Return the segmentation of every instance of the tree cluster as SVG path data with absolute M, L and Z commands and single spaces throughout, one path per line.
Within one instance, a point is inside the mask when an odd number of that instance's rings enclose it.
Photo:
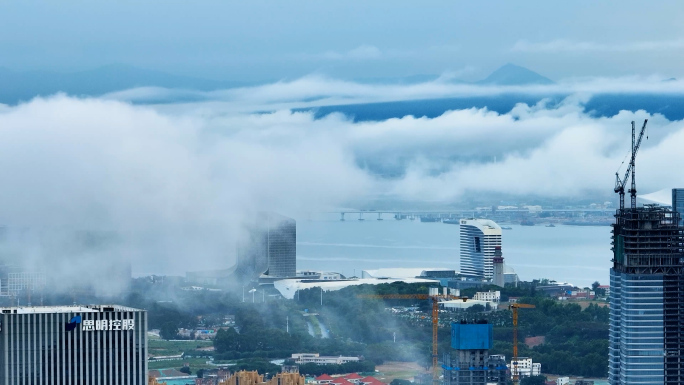
M 171 291 L 143 285 L 138 289 L 150 290 L 155 296 L 145 297 L 134 293 L 125 298 L 126 305 L 148 309 L 149 327 L 161 329 L 162 338 L 175 339 L 179 327 L 191 328 L 221 322 L 226 315 L 235 315 L 235 327 L 219 331 L 214 342 L 216 359 L 236 360 L 263 373 L 273 369 L 265 364 L 266 358 L 285 358 L 294 353 L 319 353 L 323 355 L 365 356 L 366 361 L 377 364 L 386 361 L 417 361 L 429 367 L 431 352 L 430 302 L 426 300 L 378 300 L 358 297 L 370 294 L 428 294 L 428 284 L 393 283 L 374 286 L 366 285 L 355 286 L 332 292 L 324 292 L 322 307 L 320 289 L 303 290 L 291 301 L 273 301 L 262 304 L 242 303 L 240 298 L 228 293 Z M 536 291 L 536 281 L 502 289 L 502 301 L 509 297 L 519 297 L 521 302 L 536 304 L 537 308 L 520 310 L 519 335 L 522 342 L 527 336 L 546 336 L 546 343 L 531 349 L 519 343 L 520 356 L 532 357 L 535 362 L 541 362 L 545 373 L 605 377 L 607 365 L 608 308 L 592 304 L 583 311 L 578 304 L 557 302 Z M 485 308 L 473 307 L 465 311 L 440 314 L 439 355 L 450 350 L 450 321 L 487 319 L 494 327 L 494 347 L 491 354 L 503 354 L 510 358 L 512 353 L 512 320 L 510 311 L 489 311 Z M 472 296 L 475 290 L 464 290 L 461 295 Z M 408 307 L 419 309 L 422 313 L 401 310 Z M 311 329 L 316 336 L 309 335 Z

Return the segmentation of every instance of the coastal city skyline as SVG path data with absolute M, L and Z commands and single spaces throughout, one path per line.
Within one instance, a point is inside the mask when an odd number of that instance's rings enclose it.
M 67 0 L 52 4 L 30 0 L 0 4 L 0 385 L 132 384 L 165 385 L 655 385 L 684 384 L 684 176 L 677 167 L 684 163 L 684 51 L 683 4 L 674 0 L 574 3 L 485 1 L 481 2 L 287 2 L 163 1 L 95 3 Z

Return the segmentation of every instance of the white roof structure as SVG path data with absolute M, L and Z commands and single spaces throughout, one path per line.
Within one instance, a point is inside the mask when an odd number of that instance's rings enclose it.
M 379 268 L 381 269 L 369 270 L 362 270 L 362 278 L 414 278 L 421 275 L 424 271 L 447 271 L 455 269 L 441 268 Z
M 11 314 L 34 314 L 57 313 L 97 313 L 105 311 L 141 311 L 138 309 L 117 305 L 68 305 L 66 306 L 41 306 L 19 307 L 4 307 L 0 308 L 0 313 Z
M 486 219 L 460 219 L 460 225 L 468 225 L 473 226 L 479 229 L 485 235 L 501 235 L 501 227 L 497 223 L 492 220 Z
M 414 278 L 382 279 L 372 278 L 364 278 L 360 279 L 350 280 L 328 281 L 304 282 L 308 280 L 292 279 L 287 279 L 275 281 L 274 286 L 285 299 L 293 299 L 297 291 L 312 288 L 321 288 L 325 291 L 336 291 L 346 287 L 367 284 L 374 285 L 397 282 L 416 283 L 428 283 L 433 284 L 439 282 L 434 280 Z

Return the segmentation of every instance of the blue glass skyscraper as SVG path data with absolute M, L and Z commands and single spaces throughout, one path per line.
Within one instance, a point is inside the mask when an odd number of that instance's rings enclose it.
M 684 384 L 682 360 L 684 341 L 682 334 L 684 330 L 684 283 L 682 279 L 684 256 L 683 250 L 684 240 L 677 212 L 668 208 L 655 206 L 619 209 L 613 229 L 613 267 L 610 272 L 611 282 L 609 347 L 609 381 L 610 385 L 625 384 Z
M 682 214 L 684 214 L 684 189 L 672 189 L 672 206 L 673 210 L 677 212 L 680 218 L 679 223 L 681 226 L 683 223 Z

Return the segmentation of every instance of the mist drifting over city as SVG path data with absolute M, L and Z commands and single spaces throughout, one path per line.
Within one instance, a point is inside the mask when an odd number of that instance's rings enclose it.
M 0 3 L 0 384 L 93 383 L 167 385 L 278 385 L 667 384 L 684 383 L 684 361 L 679 298 L 684 298 L 683 264 L 684 156 L 684 6 L 675 1 L 600 3 L 508 2 L 446 3 L 309 1 L 281 2 L 164 1 L 91 3 L 67 0 L 52 5 L 33 1 Z
M 682 121 L 641 110 L 620 112 L 612 116 L 601 116 L 585 107 L 594 94 L 574 91 L 572 86 L 483 86 L 443 84 L 439 81 L 410 85 L 378 86 L 316 78 L 306 78 L 274 84 L 209 94 L 204 101 L 130 104 L 124 97 L 144 92 L 141 88 L 97 97 L 80 97 L 58 94 L 4 107 L 0 115 L 2 195 L 2 221 L 9 229 L 50 229 L 56 232 L 96 230 L 116 234 L 103 250 L 92 251 L 95 265 L 97 260 L 115 258 L 133 262 L 135 272 L 150 272 L 163 265 L 164 272 L 183 273 L 188 257 L 201 268 L 234 257 L 235 235 L 245 217 L 261 210 L 278 210 L 296 215 L 349 207 L 368 200 L 419 201 L 452 204 L 467 194 L 503 194 L 507 196 L 579 199 L 605 196 L 612 186 L 611 177 L 628 154 L 630 135 L 625 135 L 630 121 L 649 118 L 649 137 L 640 153 L 640 167 L 650 170 L 640 178 L 640 191 L 654 192 L 679 183 L 666 164 L 683 160 L 677 145 L 684 134 Z M 519 103 L 503 114 L 486 108 L 451 109 L 431 118 L 408 115 L 390 119 L 359 121 L 338 112 L 316 117 L 316 106 L 306 99 L 362 101 L 396 100 L 393 95 L 419 95 L 423 99 L 462 96 L 465 88 L 491 97 L 511 93 L 550 94 L 534 104 Z M 600 93 L 603 84 L 610 83 L 605 92 L 646 92 L 679 93 L 679 83 L 644 81 L 636 86 L 626 79 L 599 79 L 574 86 Z M 30 245 L 32 256 L 60 255 L 49 260 L 66 269 L 77 268 L 83 261 L 72 261 L 67 239 L 54 244 Z M 154 90 L 167 96 L 175 91 Z

